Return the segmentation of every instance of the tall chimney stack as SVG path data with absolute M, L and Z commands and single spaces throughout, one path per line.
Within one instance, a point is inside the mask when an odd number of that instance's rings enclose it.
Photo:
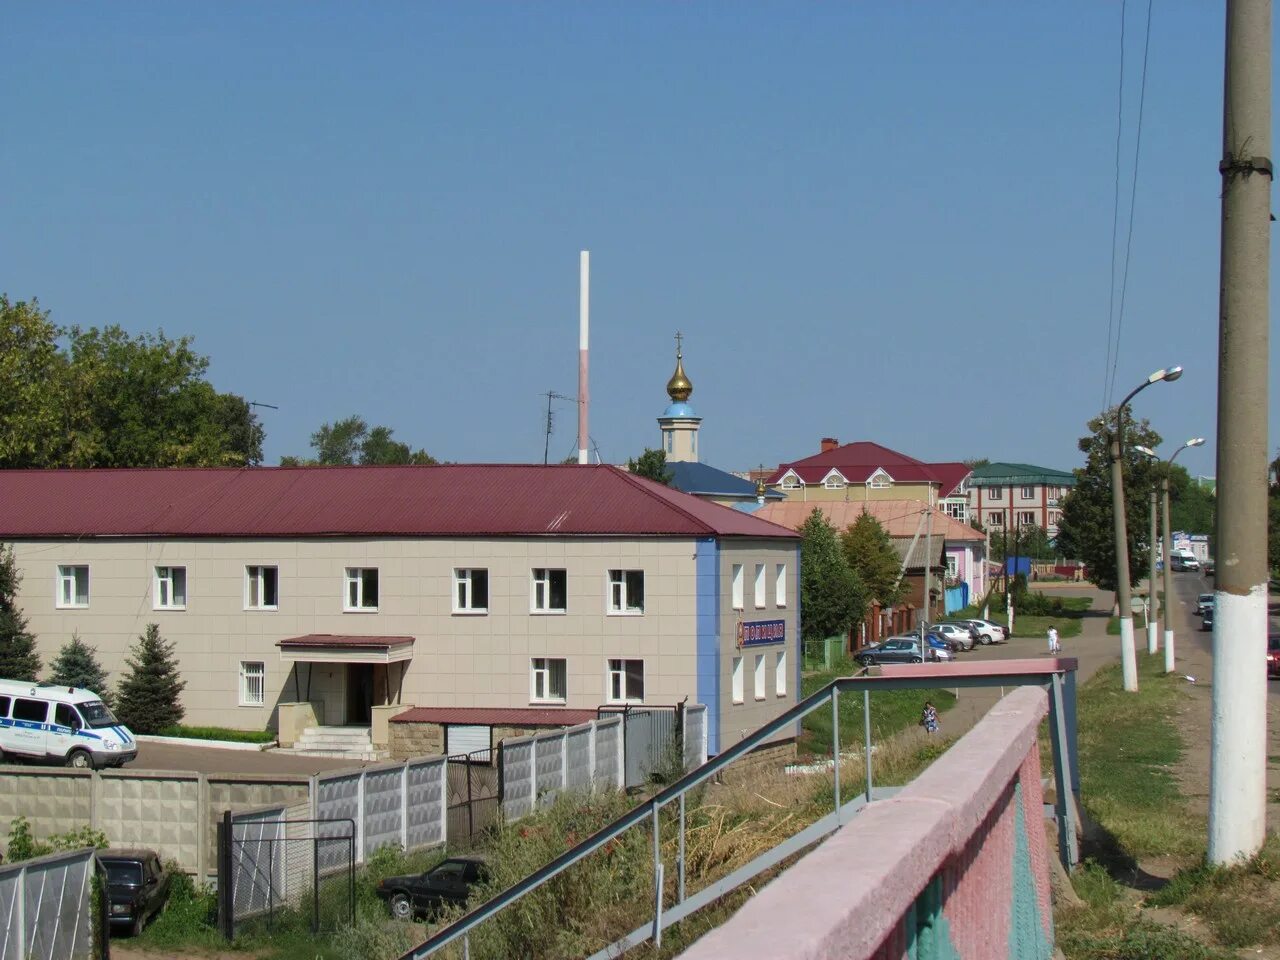
M 824 453 L 835 449 L 839 446 L 839 442 L 837 438 L 829 437 L 825 437 L 821 439 L 820 446 L 820 452 Z
M 579 356 L 578 411 L 578 464 L 588 464 L 589 435 L 588 430 L 588 410 L 589 400 L 588 377 L 589 307 L 589 251 L 580 251 L 580 333 Z

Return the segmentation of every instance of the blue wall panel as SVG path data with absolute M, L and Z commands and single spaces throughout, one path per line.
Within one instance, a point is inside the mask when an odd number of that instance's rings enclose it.
M 707 706 L 708 744 L 708 756 L 719 753 L 721 660 L 720 651 L 720 550 L 718 542 L 713 537 L 697 541 L 695 557 L 696 587 L 697 679 L 697 700 Z

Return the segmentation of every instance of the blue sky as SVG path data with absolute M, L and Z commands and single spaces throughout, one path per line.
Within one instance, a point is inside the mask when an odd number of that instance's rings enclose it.
M 6 131 L 0 166 L 5 192 L 0 288 L 16 299 L 37 296 L 59 322 L 193 335 L 217 386 L 281 408 L 264 411 L 268 460 L 302 452 L 318 424 L 356 412 L 446 460 L 527 461 L 541 458 L 544 391 L 576 392 L 578 250 L 592 250 L 592 437 L 612 462 L 656 445 L 677 328 L 684 332 L 705 461 L 732 470 L 809 455 L 823 436 L 875 440 L 926 460 L 981 456 L 1072 468 L 1085 421 L 1102 407 L 1108 304 L 1120 5 L 1023 3 L 671 4 L 26 4 L 5 9 L 0 61 Z M 1153 386 L 1135 404 L 1172 443 L 1215 429 L 1222 5 L 1173 0 L 1156 5 L 1128 294 L 1118 372 L 1119 392 L 1172 361 L 1188 368 L 1179 384 Z M 1129 166 L 1145 4 L 1131 3 L 1129 27 Z M 575 410 L 559 403 L 553 458 L 574 450 Z M 1180 458 L 1195 473 L 1213 473 L 1213 445 Z

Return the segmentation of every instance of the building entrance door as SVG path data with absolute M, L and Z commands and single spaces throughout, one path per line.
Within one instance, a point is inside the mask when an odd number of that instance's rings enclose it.
M 346 682 L 346 723 L 354 725 L 371 725 L 371 708 L 373 700 L 373 664 L 348 664 Z

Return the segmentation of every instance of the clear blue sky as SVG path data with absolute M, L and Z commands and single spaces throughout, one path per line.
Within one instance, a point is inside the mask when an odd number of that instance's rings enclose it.
M 443 459 L 528 461 L 542 457 L 543 391 L 576 391 L 578 250 L 593 255 L 592 431 L 604 457 L 615 462 L 655 445 L 676 330 L 683 329 L 705 461 L 732 470 L 815 453 L 820 436 L 875 440 L 926 460 L 983 456 L 1072 468 L 1084 422 L 1102 406 L 1112 208 L 1119 4 L 1020 3 L 417 4 L 225 3 L 23 4 L 6 8 L 0 38 L 0 87 L 5 117 L 0 288 L 16 299 L 37 296 L 59 322 L 194 335 L 217 387 L 281 407 L 264 413 L 268 460 L 299 453 L 318 424 L 357 412 Z M 1172 361 L 1188 368 L 1182 382 L 1146 391 L 1135 408 L 1172 442 L 1214 432 L 1223 4 L 1173 0 L 1156 4 L 1119 391 Z M 1143 3 L 1130 3 L 1130 119 L 1136 116 Z M 574 449 L 574 408 L 560 403 L 553 458 Z M 1181 458 L 1193 473 L 1213 473 L 1213 445 Z

